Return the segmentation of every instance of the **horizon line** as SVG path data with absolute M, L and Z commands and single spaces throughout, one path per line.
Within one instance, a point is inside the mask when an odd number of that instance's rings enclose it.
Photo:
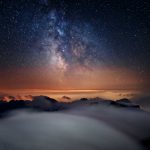
M 118 91 L 127 90 L 125 91 L 129 90 L 131 90 L 135 91 L 133 90 L 140 91 L 149 91 L 149 89 L 63 89 L 65 90 L 61 89 L 38 89 L 40 88 L 36 89 L 30 89 L 24 88 L 26 89 L 21 89 L 15 88 L 17 89 L 0 89 L 0 93 L 2 91 L 29 91 L 27 90 L 36 91 L 48 91 L 59 92 L 63 91 L 61 92 L 70 91 L 109 91 L 109 90 L 114 91 Z

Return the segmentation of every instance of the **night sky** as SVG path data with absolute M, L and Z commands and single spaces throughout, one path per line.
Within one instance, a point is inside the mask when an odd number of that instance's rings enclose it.
M 150 88 L 150 0 L 73 0 L 68 1 L 66 0 L 0 0 L 0 89 L 55 89 L 59 90 L 72 89 L 137 89 L 144 90 Z

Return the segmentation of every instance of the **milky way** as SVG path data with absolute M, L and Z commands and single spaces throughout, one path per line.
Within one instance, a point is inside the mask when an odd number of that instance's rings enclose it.
M 65 20 L 65 15 L 60 11 L 52 10 L 48 12 L 48 13 L 41 17 L 39 17 L 37 22 L 33 24 L 33 28 L 37 28 L 37 26 L 39 27 L 43 25 L 40 38 L 37 40 L 36 44 L 33 44 L 32 51 L 35 53 L 37 53 L 43 57 L 46 64 L 49 63 L 51 67 L 55 67 L 63 71 L 65 71 L 71 67 L 76 65 L 80 65 L 85 68 L 91 68 L 91 65 L 97 65 L 103 63 L 104 60 L 106 60 L 105 55 L 107 55 L 105 51 L 101 47 L 101 42 L 92 31 L 92 27 L 90 23 L 82 22 L 71 22 L 66 19 Z M 41 64 L 41 59 L 40 62 Z

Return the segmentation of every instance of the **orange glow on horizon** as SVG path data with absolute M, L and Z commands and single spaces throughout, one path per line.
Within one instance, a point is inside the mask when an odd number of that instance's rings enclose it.
M 7 90 L 7 91 L 12 90 L 18 90 L 16 91 L 23 90 L 38 91 L 45 90 L 53 92 L 68 91 L 80 91 L 85 90 L 89 91 L 94 90 L 137 90 L 142 89 L 140 90 L 146 89 L 150 86 L 149 85 L 146 81 L 142 80 L 141 81 L 140 75 L 139 77 L 135 71 L 129 70 L 125 68 L 103 67 L 88 69 L 81 66 L 75 66 L 75 67 L 69 70 L 69 69 L 65 72 L 61 72 L 61 70 L 53 70 L 50 68 L 48 69 L 43 67 L 35 68 L 27 68 L 8 70 L 7 69 L 0 73 L 0 74 L 3 78 L 0 79 L 0 91 Z

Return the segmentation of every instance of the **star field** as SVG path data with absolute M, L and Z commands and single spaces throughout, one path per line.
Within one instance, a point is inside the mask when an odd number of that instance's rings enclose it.
M 117 0 L 86 0 L 88 1 L 80 0 L 75 1 L 55 0 L 15 0 L 11 1 L 5 0 L 0 0 L 0 34 L 0 70 L 4 74 L 11 73 L 15 76 L 14 70 L 19 73 L 19 69 L 24 69 L 26 73 L 32 74 L 34 78 L 36 73 L 40 74 L 38 79 L 42 81 L 34 86 L 39 87 L 41 82 L 43 82 L 47 85 L 59 81 L 59 87 L 63 86 L 65 82 L 70 81 L 72 75 L 75 82 L 81 76 L 87 80 L 103 80 L 105 75 L 102 75 L 111 71 L 110 76 L 115 73 L 117 74 L 113 77 L 117 82 L 121 82 L 126 78 L 128 79 L 133 76 L 138 76 L 137 80 L 133 82 L 134 86 L 129 85 L 129 87 L 136 87 L 138 82 L 141 84 L 141 88 L 147 87 L 149 86 L 150 62 L 150 10 L 150 2 L 147 0 L 125 0 L 121 1 Z M 92 88 L 99 88 L 99 86 L 92 83 Z M 58 77 L 57 81 L 51 76 L 52 74 Z M 9 87 L 7 82 L 6 86 L 3 82 L 4 87 Z M 50 74 L 51 81 L 49 81 L 48 76 Z M 109 88 L 109 83 L 104 86 Z M 11 81 L 10 84 L 14 83 L 16 81 Z M 22 81 L 17 84 L 24 84 Z M 83 88 L 88 85 L 83 84 Z M 87 73 L 91 77 L 87 77 Z M 124 85 L 120 85 L 120 87 L 124 87 Z M 90 87 L 91 83 L 87 86 Z

